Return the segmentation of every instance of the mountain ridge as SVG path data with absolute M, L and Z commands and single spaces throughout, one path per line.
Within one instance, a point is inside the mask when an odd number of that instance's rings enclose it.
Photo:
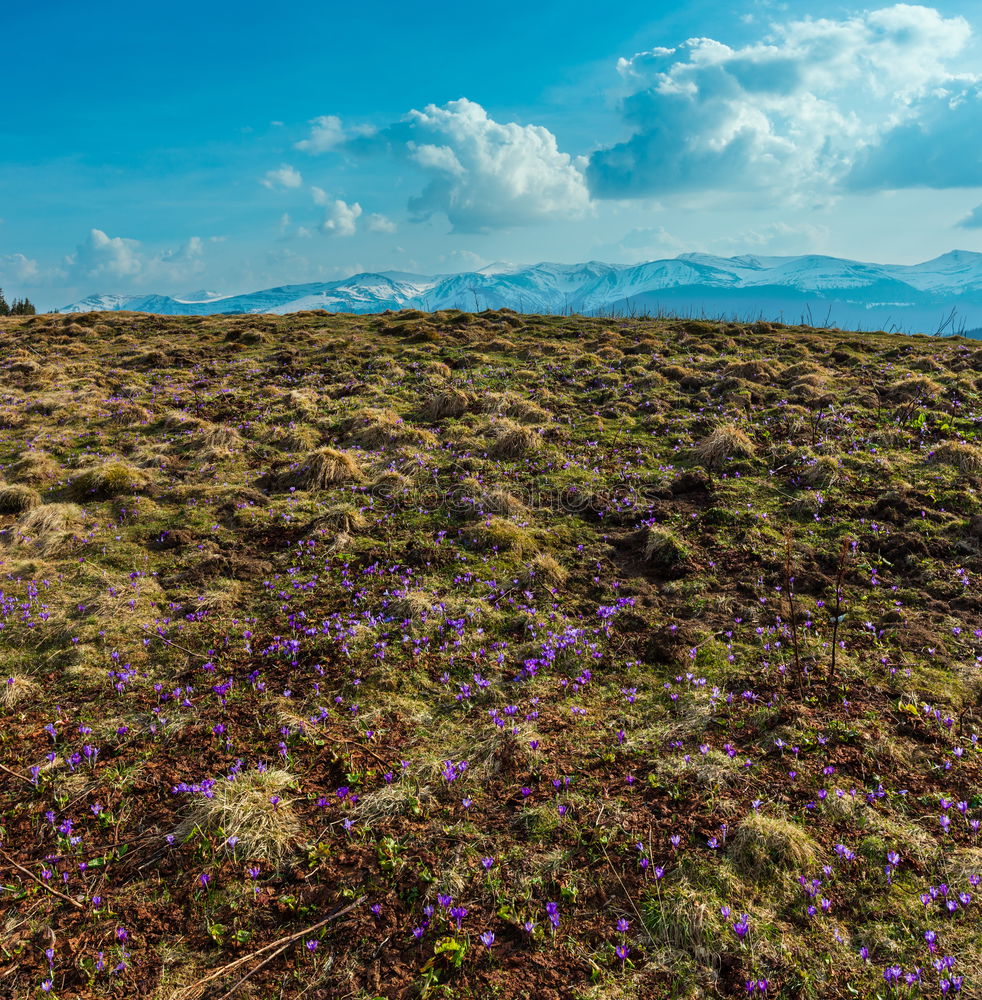
M 61 313 L 125 310 L 173 315 L 283 313 L 320 309 L 361 314 L 413 308 L 429 311 L 452 308 L 470 311 L 503 307 L 526 313 L 628 314 L 670 312 L 794 322 L 819 312 L 840 326 L 928 333 L 982 327 L 982 253 L 954 250 L 918 264 L 879 264 L 823 255 L 773 256 L 750 254 L 727 257 L 697 252 L 635 264 L 611 264 L 596 260 L 574 264 L 545 262 L 529 265 L 492 264 L 475 271 L 430 275 L 397 271 L 363 272 L 336 281 L 283 285 L 236 295 L 196 292 L 186 296 L 93 294 L 55 311 Z

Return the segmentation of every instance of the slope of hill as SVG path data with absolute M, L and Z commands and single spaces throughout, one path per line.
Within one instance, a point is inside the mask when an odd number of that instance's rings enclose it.
M 815 255 L 792 257 L 761 257 L 750 255 L 727 258 L 697 253 L 631 266 L 595 262 L 573 265 L 543 263 L 531 266 L 492 265 L 474 273 L 429 276 L 393 272 L 361 274 L 336 282 L 286 286 L 232 297 L 190 297 L 94 295 L 65 307 L 62 312 L 127 310 L 176 315 L 199 315 L 219 313 L 285 313 L 318 308 L 335 312 L 370 313 L 402 308 L 482 310 L 488 308 L 510 308 L 524 313 L 551 312 L 620 315 L 672 313 L 699 316 L 798 321 L 828 319 L 828 325 L 907 332 L 956 332 L 982 325 L 982 254 L 955 251 L 919 265 L 877 265 Z
M 309 1000 L 313 997 L 636 1000 L 708 997 L 804 1000 L 981 994 L 982 726 L 982 351 L 973 342 L 709 322 L 407 311 L 381 316 L 158 316 L 121 312 L 0 318 L 0 921 L 0 992 L 4 997 Z M 726 279 L 722 265 L 701 259 L 671 265 Z M 395 298 L 413 277 L 360 285 Z M 800 281 L 824 281 L 825 264 L 799 270 Z M 538 276 L 512 275 L 532 294 Z M 947 280 L 943 263 L 921 280 Z

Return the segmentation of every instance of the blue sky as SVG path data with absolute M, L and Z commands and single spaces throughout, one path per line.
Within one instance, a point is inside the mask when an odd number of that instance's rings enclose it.
M 889 262 L 917 262 L 954 248 L 982 251 L 982 16 L 977 2 L 861 6 L 825 3 L 618 3 L 501 0 L 492 7 L 438 2 L 373 4 L 217 2 L 47 2 L 5 10 L 6 34 L 21 41 L 5 48 L 5 76 L 14 82 L 0 118 L 0 287 L 51 308 L 93 292 L 241 292 L 276 284 L 334 280 L 362 270 L 460 271 L 497 261 L 638 261 L 687 252 L 786 254 L 814 252 Z

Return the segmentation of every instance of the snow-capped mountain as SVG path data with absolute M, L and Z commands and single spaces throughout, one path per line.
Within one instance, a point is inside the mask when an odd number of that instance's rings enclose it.
M 159 295 L 93 295 L 62 308 L 60 313 L 126 310 L 181 315 L 228 313 L 282 313 L 319 309 L 335 312 L 366 313 L 412 308 L 430 311 L 449 308 L 477 311 L 505 307 L 521 312 L 629 315 L 663 313 L 832 325 L 847 328 L 936 333 L 949 316 L 946 332 L 982 328 L 982 253 L 954 251 L 917 265 L 883 265 L 817 255 L 786 257 L 744 255 L 727 258 L 698 252 L 629 266 L 600 263 L 515 265 L 497 263 L 472 272 L 430 276 L 398 272 L 364 273 L 334 282 L 282 286 L 230 297 L 202 290 L 178 298 Z

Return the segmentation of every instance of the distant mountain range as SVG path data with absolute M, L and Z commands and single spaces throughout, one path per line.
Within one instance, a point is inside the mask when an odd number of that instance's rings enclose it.
M 179 298 L 162 295 L 92 295 L 57 311 L 65 313 L 127 310 L 175 315 L 277 313 L 322 309 L 334 312 L 367 313 L 404 309 L 434 310 L 452 308 L 475 311 L 506 307 L 520 312 L 628 315 L 665 314 L 769 320 L 853 329 L 982 335 L 982 254 L 956 250 L 918 265 L 880 265 L 818 255 L 786 257 L 745 255 L 728 258 L 696 253 L 634 265 L 614 265 L 597 262 L 568 265 L 545 263 L 527 266 L 495 264 L 473 272 L 430 276 L 392 271 L 359 274 L 335 282 L 289 285 L 229 297 L 202 290 Z

